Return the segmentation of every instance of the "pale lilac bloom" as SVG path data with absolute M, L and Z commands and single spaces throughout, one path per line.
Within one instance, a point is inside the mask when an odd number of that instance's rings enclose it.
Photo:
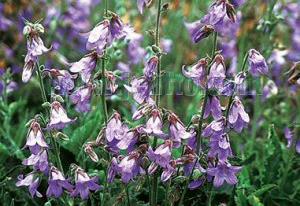
M 178 148 L 180 146 L 181 140 L 182 139 L 188 139 L 193 137 L 195 135 L 191 132 L 186 131 L 186 129 L 184 125 L 180 120 L 177 115 L 176 115 L 173 113 L 171 113 L 168 118 L 169 124 L 170 122 L 169 131 L 170 137 L 173 142 L 174 146 L 174 147 Z
M 158 63 L 158 57 L 156 56 L 151 57 L 148 61 L 147 61 L 145 65 L 144 70 L 143 72 L 145 77 L 150 80 L 153 79 L 154 75 L 156 74 Z
M 214 176 L 213 184 L 215 187 L 219 187 L 223 185 L 224 183 L 225 182 L 231 185 L 233 185 L 237 184 L 238 180 L 236 176 L 236 173 L 240 172 L 242 168 L 237 166 L 233 166 L 229 163 L 223 161 L 219 161 L 218 165 L 215 167 L 209 167 L 207 170 L 208 175 L 213 176 Z
M 205 120 L 210 114 L 214 117 L 213 118 L 217 120 L 218 119 L 222 117 L 222 110 L 219 98 L 216 96 L 210 96 L 207 98 L 207 102 L 205 107 L 204 116 L 203 116 Z
M 28 158 L 23 160 L 22 163 L 24 165 L 29 166 L 33 166 L 35 170 L 43 172 L 46 174 L 47 174 L 49 168 L 48 157 L 47 151 L 46 149 L 42 149 L 36 154 L 31 154 Z
M 217 120 L 213 120 L 204 130 L 203 129 L 202 136 L 207 137 L 211 137 L 213 138 L 218 137 L 223 133 L 225 129 L 226 121 L 224 117 L 221 118 Z
M 161 181 L 164 182 L 168 181 L 175 172 L 176 174 L 176 162 L 177 161 L 173 160 L 163 168 L 163 171 L 161 175 Z
M 238 97 L 236 96 L 232 103 L 231 107 L 230 107 L 228 119 L 229 122 L 236 132 L 240 133 L 244 127 L 245 128 L 248 124 L 250 120 L 249 117 L 249 116 L 246 112 L 242 103 Z
M 203 39 L 207 37 L 214 31 L 214 27 L 211 25 L 207 25 L 203 23 L 200 20 L 190 23 L 185 22 L 185 25 L 187 29 L 191 39 L 192 39 L 193 43 L 197 43 Z
M 105 77 L 106 77 L 108 81 L 108 85 L 110 90 L 112 94 L 115 93 L 118 87 L 118 85 L 116 83 L 116 75 L 111 71 L 106 71 L 105 73 Z
M 167 39 L 163 38 L 162 40 L 161 38 L 160 44 L 162 48 L 163 52 L 167 53 L 171 52 L 172 48 L 173 42 L 171 39 Z
M 16 186 L 19 187 L 23 186 L 27 186 L 32 197 L 36 196 L 38 197 L 42 197 L 42 195 L 37 189 L 39 185 L 39 177 L 35 175 L 35 173 L 31 172 L 33 173 L 30 173 L 24 178 L 23 174 L 18 176 L 18 181 L 16 182 Z
M 96 53 L 92 53 L 85 56 L 77 62 L 73 63 L 70 69 L 71 72 L 74 73 L 79 73 L 81 76 L 82 81 L 85 83 L 89 82 L 91 79 L 91 77 L 92 73 L 96 66 L 97 62 L 97 58 L 98 58 Z
M 225 66 L 224 59 L 221 55 L 217 55 L 215 58 L 210 70 L 209 74 L 207 78 L 207 85 L 208 89 L 210 89 L 214 88 L 218 90 L 223 88 L 223 84 L 226 77 L 225 72 L 226 71 Z
M 49 178 L 48 183 L 48 188 L 46 193 L 48 198 L 53 196 L 53 197 L 57 198 L 61 196 L 63 192 L 63 189 L 65 189 L 70 192 L 72 191 L 73 187 L 65 178 L 61 172 L 56 167 L 52 166 L 50 170 Z
M 133 79 L 130 84 L 132 85 L 130 86 L 124 85 L 124 86 L 129 92 L 133 94 L 133 97 L 136 102 L 140 104 L 148 102 L 146 103 L 149 103 L 154 102 L 152 98 L 151 97 L 151 82 L 149 82 L 145 77 L 142 77 L 138 78 L 133 78 Z
M 67 115 L 66 111 L 65 110 L 62 106 L 60 102 L 56 101 L 55 101 L 51 104 L 50 117 L 50 121 L 47 126 L 48 129 L 53 129 L 60 130 L 66 127 L 66 125 L 67 125 L 74 122 L 77 119 L 70 119 Z
M 124 28 L 125 26 L 121 19 L 118 15 L 114 14 L 113 13 L 110 21 L 110 27 L 109 27 L 111 35 L 112 40 L 115 40 L 120 39 L 124 37 L 125 37 L 126 33 L 126 29 L 124 32 Z
M 94 86 L 90 83 L 89 83 L 85 86 L 83 86 L 74 91 L 70 96 L 70 101 L 71 99 L 72 103 L 76 105 L 75 107 L 76 111 L 81 112 L 89 112 L 90 110 L 90 103 L 92 95 L 93 89 L 94 91 Z
M 275 81 L 269 80 L 268 81 L 264 87 L 263 88 L 262 100 L 265 101 L 273 96 L 276 96 L 278 93 L 278 88 L 274 82 Z
M 148 120 L 143 131 L 148 134 L 150 135 L 154 134 L 153 135 L 161 136 L 165 134 L 163 132 L 162 130 L 163 124 L 159 110 L 155 109 L 154 108 L 151 112 L 150 118 Z
M 35 57 L 39 56 L 49 51 L 52 48 L 49 48 L 49 49 L 45 47 L 43 42 L 41 38 L 37 35 L 32 35 L 28 38 L 27 45 L 27 54 L 32 56 Z
M 37 62 L 37 57 L 33 57 L 27 54 L 25 58 L 25 63 L 23 68 L 22 77 L 22 81 L 25 83 L 27 83 L 30 79 L 32 75 Z
M 208 156 L 211 157 L 218 157 L 219 160 L 225 161 L 227 158 L 232 156 L 232 151 L 230 145 L 229 138 L 228 134 L 223 134 L 218 137 L 214 137 L 210 139 L 210 144 L 209 142 L 210 149 L 208 153 Z
M 83 200 L 88 198 L 90 191 L 97 191 L 103 188 L 101 187 L 103 186 L 98 185 L 98 177 L 94 177 L 90 178 L 89 176 L 82 168 L 78 167 L 75 172 L 75 188 L 71 194 L 71 196 L 75 197 L 79 195 L 80 195 L 81 199 L 83 199 Z
M 249 71 L 254 77 L 258 77 L 260 75 L 267 75 L 268 73 L 268 67 L 264 57 L 257 51 L 255 49 L 251 49 L 250 51 L 249 49 L 249 59 L 248 57 L 249 65 Z
M 25 147 L 29 147 L 30 151 L 34 154 L 38 154 L 44 147 L 44 149 L 48 148 L 48 146 L 46 142 L 42 131 L 40 126 L 38 122 L 34 121 L 33 121 L 30 126 L 27 136 Z
M 140 13 L 143 14 L 145 7 L 147 7 L 151 4 L 152 0 L 137 0 L 137 6 Z
M 203 88 L 205 88 L 207 79 L 207 76 L 206 71 L 208 62 L 207 61 L 204 57 L 203 59 L 200 59 L 196 64 L 192 65 L 190 69 L 187 70 L 185 65 L 182 68 L 182 73 L 188 78 L 192 79 L 195 84 Z
M 117 159 L 114 156 L 111 161 L 111 163 L 108 170 L 108 182 L 111 183 L 113 182 L 116 175 L 120 172 L 120 168 L 119 168 Z
M 131 64 L 137 64 L 143 61 L 144 58 L 146 54 L 146 50 L 142 47 L 141 48 L 141 44 L 143 40 L 143 36 L 140 34 L 135 32 L 133 28 L 131 27 L 125 27 L 126 35 L 125 40 L 128 40 L 127 53 L 130 65 Z
M 51 69 L 50 68 L 49 73 L 53 79 L 53 83 L 55 90 L 59 91 L 61 94 L 66 95 L 64 94 L 69 94 L 69 92 L 73 90 L 75 86 L 74 81 L 77 75 L 72 75 L 66 70 Z M 48 70 L 43 70 L 46 71 Z
M 147 153 L 150 160 L 154 162 L 153 163 L 157 164 L 162 167 L 166 167 L 169 163 L 170 162 L 172 153 L 171 154 L 173 144 L 171 140 L 166 140 L 166 141 L 155 149 L 155 152 L 150 146 Z
M 121 75 L 121 80 L 125 80 L 128 79 L 129 75 L 131 72 L 130 65 L 123 62 L 118 62 L 117 65 L 117 69 L 120 71 Z
M 121 178 L 124 183 L 128 183 L 131 179 L 132 180 L 138 175 L 145 172 L 144 171 L 141 167 L 140 164 L 140 159 L 139 161 L 140 156 L 137 152 L 133 151 L 127 156 L 122 159 L 118 165 L 120 172 Z
M 99 55 L 103 55 L 103 53 L 108 44 L 111 42 L 110 29 L 109 31 L 110 24 L 109 20 L 104 20 L 93 28 L 90 33 L 86 44 L 86 49 L 90 51 L 96 50 Z
M 287 146 L 289 149 L 292 145 L 294 135 L 293 134 L 292 130 L 290 128 L 286 127 L 284 131 L 284 135 L 287 141 Z

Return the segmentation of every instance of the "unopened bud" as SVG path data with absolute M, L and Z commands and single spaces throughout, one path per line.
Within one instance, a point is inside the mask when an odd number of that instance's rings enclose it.
M 99 160 L 98 156 L 97 155 L 94 150 L 90 144 L 86 144 L 84 147 L 85 154 L 86 152 L 91 159 L 93 161 L 97 163 Z

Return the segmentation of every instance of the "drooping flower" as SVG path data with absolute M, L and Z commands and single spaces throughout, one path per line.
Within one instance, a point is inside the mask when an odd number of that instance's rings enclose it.
M 163 171 L 161 175 L 161 181 L 164 182 L 168 181 L 171 177 L 176 171 L 176 162 L 175 160 L 171 160 L 169 164 L 166 165 L 163 169 Z
M 231 185 L 233 185 L 237 183 L 238 181 L 236 175 L 241 169 L 241 167 L 236 166 L 232 166 L 230 163 L 222 161 L 219 161 L 218 165 L 215 167 L 209 167 L 207 170 L 208 175 L 212 176 L 214 177 L 213 184 L 215 187 L 219 187 L 221 186 L 226 182 Z
M 121 178 L 124 183 L 128 183 L 131 179 L 132 180 L 138 175 L 144 172 L 144 171 L 140 165 L 140 155 L 138 152 L 134 151 L 127 156 L 122 159 L 118 165 L 119 169 L 120 167 L 120 172 Z
M 68 117 L 66 112 L 59 101 L 55 101 L 51 103 L 50 117 L 50 121 L 47 126 L 48 129 L 53 129 L 60 130 L 66 127 L 66 125 L 67 125 L 74 122 L 77 119 L 71 119 Z
M 120 171 L 118 164 L 118 162 L 116 158 L 114 156 L 111 161 L 111 163 L 108 170 L 108 182 L 111 183 L 113 182 L 115 177 Z
M 291 129 L 287 127 L 286 127 L 284 131 L 284 135 L 287 141 L 287 146 L 289 149 L 292 145 L 293 139 L 293 133 Z
M 204 57 L 203 59 L 201 59 L 194 65 L 188 70 L 187 71 L 185 66 L 182 67 L 182 72 L 187 78 L 191 78 L 195 84 L 202 87 L 203 88 L 205 88 L 206 84 L 207 78 L 206 70 L 208 62 L 207 61 Z
M 130 82 L 131 86 L 124 85 L 124 86 L 129 92 L 133 94 L 133 97 L 136 102 L 140 104 L 148 102 L 146 103 L 149 103 L 154 102 L 152 98 L 151 97 L 151 83 L 144 77 L 140 77 L 142 78 L 135 78 Z
M 22 164 L 28 166 L 33 166 L 35 170 L 43 172 L 46 174 L 48 173 L 49 165 L 48 161 L 48 157 L 47 150 L 46 149 L 42 149 L 36 154 L 31 154 L 28 158 L 23 160 Z
M 232 103 L 231 107 L 230 107 L 228 119 L 229 122 L 236 132 L 240 133 L 241 132 L 243 128 L 247 126 L 250 120 L 249 117 L 249 115 L 245 112 L 244 107 L 242 103 L 238 97 L 236 96 Z
M 82 81 L 85 83 L 89 82 L 91 79 L 91 77 L 92 73 L 96 66 L 97 60 L 97 53 L 93 52 L 85 56 L 77 62 L 73 63 L 70 69 L 71 72 L 74 73 L 79 73 L 81 76 Z
M 145 65 L 144 70 L 144 75 L 147 79 L 151 80 L 154 76 L 157 70 L 158 61 L 158 57 L 156 56 L 154 56 L 150 58 Z
M 182 139 L 188 139 L 192 137 L 193 137 L 193 133 L 186 131 L 186 129 L 184 125 L 180 120 L 177 115 L 173 114 L 175 113 L 170 113 L 168 118 L 169 124 L 170 122 L 169 131 L 170 137 L 173 142 L 174 146 L 174 147 L 178 148 L 180 146 L 181 140 Z
M 205 107 L 204 116 L 202 116 L 206 119 L 210 114 L 214 117 L 213 118 L 217 120 L 217 119 L 221 118 L 222 114 L 222 110 L 219 98 L 216 96 L 209 96 L 207 100 L 207 102 Z
M 232 155 L 232 151 L 230 145 L 229 138 L 228 134 L 225 133 L 221 135 L 220 136 L 211 138 L 209 143 L 210 149 L 208 153 L 208 156 L 211 157 L 218 157 L 219 160 L 224 161 L 229 157 L 233 156 Z
M 44 138 L 44 136 L 39 123 L 38 122 L 34 120 L 31 124 L 28 132 L 25 147 L 29 147 L 30 151 L 34 154 L 38 154 L 41 150 L 43 147 L 44 149 L 48 148 L 48 146 Z
M 24 178 L 23 174 L 18 176 L 18 181 L 16 182 L 16 186 L 19 187 L 23 186 L 27 186 L 32 197 L 36 196 L 38 197 L 42 197 L 42 195 L 37 189 L 39 185 L 39 178 L 34 172 L 30 173 Z
M 81 112 L 89 112 L 90 110 L 90 103 L 92 95 L 93 89 L 94 91 L 94 86 L 90 83 L 89 83 L 85 86 L 83 86 L 74 91 L 70 96 L 72 103 L 76 105 L 75 107 L 76 111 Z
M 262 100 L 264 101 L 269 98 L 278 94 L 278 88 L 274 82 L 275 81 L 269 80 L 268 81 L 264 87 L 263 88 Z
M 98 55 L 103 55 L 103 52 L 108 43 L 112 40 L 111 39 L 109 28 L 110 24 L 109 20 L 106 19 L 101 22 L 96 26 L 92 29 L 89 35 L 86 45 L 86 49 L 90 51 L 96 50 Z
M 155 109 L 154 108 L 151 112 L 150 118 L 148 120 L 146 124 L 144 129 L 143 130 L 144 132 L 150 135 L 154 135 L 161 136 L 165 134 L 163 132 L 162 129 L 163 124 L 159 110 Z
M 48 198 L 53 196 L 56 198 L 60 197 L 62 195 L 63 191 L 63 189 L 65 189 L 70 192 L 72 191 L 73 187 L 65 178 L 63 175 L 56 167 L 52 166 L 50 170 L 50 173 L 48 183 L 48 188 L 46 193 Z
M 103 186 L 98 185 L 98 177 L 94 177 L 90 178 L 88 174 L 81 168 L 77 166 L 76 170 L 75 171 L 75 188 L 71 194 L 71 196 L 75 197 L 79 195 L 80 195 L 81 199 L 87 199 L 89 195 L 90 191 L 97 191 L 103 188 L 101 187 Z
M 168 165 L 171 159 L 171 155 L 172 146 L 173 144 L 171 140 L 165 140 L 165 142 L 156 148 L 154 152 L 150 146 L 147 153 L 150 160 L 154 162 L 153 163 L 157 164 L 162 167 L 164 168 L 165 167 Z
M 264 57 L 257 51 L 255 49 L 251 49 L 250 51 L 249 49 L 249 59 L 248 57 L 249 65 L 249 71 L 254 77 L 258 77 L 260 75 L 267 75 L 268 73 L 268 67 Z
M 30 79 L 32 75 L 37 62 L 37 57 L 31 57 L 30 55 L 26 55 L 25 59 L 25 63 L 23 68 L 22 77 L 22 81 L 25 83 L 27 83 Z
M 50 69 L 48 71 L 50 75 L 53 79 L 53 84 L 54 88 L 62 94 L 62 95 L 69 94 L 69 92 L 73 90 L 75 86 L 74 83 L 74 79 L 75 79 L 77 75 L 72 75 L 66 70 Z M 47 73 L 47 70 L 43 70 L 46 71 Z
M 221 118 L 217 120 L 213 120 L 204 130 L 203 129 L 202 136 L 207 137 L 217 137 L 221 136 L 224 132 L 226 128 L 225 129 L 226 121 L 224 117 Z
M 49 51 L 51 48 L 49 49 L 45 47 L 43 42 L 41 38 L 36 34 L 32 34 L 34 33 L 30 34 L 28 39 L 27 42 L 27 54 L 31 56 L 36 57 L 41 55 Z
M 140 13 L 143 14 L 145 7 L 147 7 L 151 4 L 152 0 L 137 0 L 137 6 Z
M 116 78 L 115 74 L 111 71 L 106 71 L 105 74 L 106 79 L 107 77 L 108 83 L 108 84 L 111 94 L 115 93 L 118 87 L 118 85 L 116 83 Z
M 214 88 L 218 90 L 220 90 L 223 88 L 223 84 L 226 77 L 225 72 L 226 71 L 225 67 L 224 58 L 220 55 L 216 55 L 216 56 L 212 65 L 210 71 L 208 75 L 207 85 L 208 89 L 210 89 Z
M 112 40 L 120 39 L 124 37 L 127 34 L 124 31 L 124 27 L 125 27 L 123 22 L 119 16 L 113 13 L 112 12 L 112 16 L 110 22 L 110 26 L 109 28 Z
M 191 23 L 185 23 L 185 25 L 191 38 L 193 42 L 193 43 L 197 43 L 203 39 L 207 37 L 214 31 L 214 27 L 212 25 L 208 24 L 204 24 L 199 20 Z

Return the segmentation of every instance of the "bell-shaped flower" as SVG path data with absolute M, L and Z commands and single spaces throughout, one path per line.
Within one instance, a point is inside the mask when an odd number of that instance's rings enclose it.
M 233 101 L 231 106 L 229 112 L 228 120 L 229 122 L 236 132 L 240 133 L 241 132 L 243 128 L 247 126 L 250 120 L 249 117 L 249 115 L 245 112 L 244 107 L 242 103 L 238 97 L 235 97 L 234 101 Z
M 56 167 L 52 166 L 50 170 L 49 178 L 48 183 L 48 188 L 46 193 L 48 198 L 53 196 L 53 197 L 57 198 L 61 196 L 63 192 L 63 189 L 65 189 L 70 192 L 72 192 L 73 188 L 73 186 L 67 181 L 63 175 Z
M 191 38 L 193 43 L 197 43 L 203 39 L 207 37 L 214 31 L 214 27 L 213 26 L 209 24 L 204 24 L 200 20 L 190 23 L 185 23 L 185 25 Z
M 207 137 L 214 137 L 212 138 L 218 137 L 223 134 L 226 128 L 225 129 L 226 123 L 226 121 L 224 117 L 221 118 L 217 120 L 213 120 L 204 130 L 203 129 L 202 136 Z
M 70 101 L 71 99 L 72 103 L 76 105 L 75 107 L 76 111 L 81 112 L 89 112 L 90 110 L 90 100 L 91 102 L 92 93 L 94 89 L 93 85 L 90 83 L 89 83 L 85 86 L 83 86 L 74 91 L 70 96 Z
M 153 109 L 151 112 L 150 118 L 148 120 L 143 130 L 146 133 L 150 135 L 163 136 L 164 134 L 162 130 L 163 124 L 160 113 L 158 109 Z
M 171 140 L 165 140 L 164 144 L 162 144 L 155 149 L 155 151 L 154 152 L 150 146 L 148 150 L 148 155 L 149 159 L 160 166 L 164 168 L 165 167 L 168 165 L 171 159 L 171 155 L 172 147 L 173 144 Z
M 249 55 L 248 59 L 249 63 L 249 72 L 255 77 L 257 77 L 261 75 L 267 75 L 268 73 L 268 67 L 264 57 L 256 50 L 255 49 L 251 49 L 250 51 L 249 49 Z
M 30 150 L 32 154 L 38 154 L 44 147 L 44 149 L 48 148 L 48 146 L 45 140 L 44 135 L 41 129 L 40 125 L 37 121 L 33 121 L 30 126 L 27 136 L 25 147 L 29 147 Z
M 75 87 L 74 80 L 77 76 L 78 75 L 72 75 L 66 70 L 50 69 L 49 71 L 45 70 L 43 71 L 49 72 L 50 75 L 53 80 L 53 85 L 55 89 L 56 90 L 60 92 L 60 94 L 65 95 L 70 93 L 74 88 Z
M 32 75 L 37 62 L 37 57 L 32 57 L 28 55 L 26 55 L 25 60 L 25 62 L 22 73 L 22 81 L 25 83 L 27 83 L 30 79 Z
M 157 56 L 154 56 L 152 57 L 146 62 L 143 73 L 144 73 L 144 75 L 147 79 L 152 80 L 157 71 L 158 61 L 159 61 Z
M 216 120 L 222 117 L 222 110 L 219 98 L 216 96 L 209 96 L 207 100 L 204 113 L 204 117 L 205 119 L 211 114 L 215 120 Z
M 223 185 L 224 183 L 225 182 L 231 185 L 233 185 L 237 184 L 238 181 L 236 175 L 242 168 L 237 166 L 232 166 L 230 163 L 222 161 L 219 161 L 218 165 L 215 167 L 209 167 L 207 170 L 207 174 L 214 177 L 213 184 L 215 187 L 219 187 Z
M 216 55 L 216 56 L 211 67 L 208 77 L 207 76 L 208 80 L 207 84 L 209 90 L 210 89 L 214 88 L 218 90 L 222 90 L 224 81 L 226 77 L 225 73 L 226 71 L 225 67 L 224 58 L 220 55 Z
M 101 187 L 103 186 L 98 185 L 98 177 L 89 177 L 89 176 L 82 168 L 78 167 L 77 167 L 75 171 L 75 188 L 71 194 L 71 196 L 75 197 L 79 195 L 80 195 L 81 199 L 85 200 L 86 199 L 88 198 L 90 191 L 97 191 L 103 188 Z
M 149 103 L 154 102 L 152 98 L 151 97 L 151 82 L 150 82 L 144 77 L 140 77 L 142 78 L 135 78 L 130 82 L 131 86 L 124 85 L 124 86 L 129 92 L 133 94 L 133 97 L 136 102 L 140 104 L 147 103 L 145 102 Z
M 37 190 L 38 187 L 40 182 L 39 183 L 39 178 L 34 172 L 30 173 L 24 178 L 23 174 L 18 176 L 18 181 L 16 182 L 16 186 L 19 187 L 24 186 L 28 187 L 30 193 L 32 197 L 36 196 L 38 197 L 42 197 L 42 194 L 38 191 Z
M 204 57 L 203 59 L 201 59 L 188 70 L 187 70 L 185 66 L 182 67 L 182 73 L 188 78 L 192 79 L 193 81 L 196 85 L 201 87 L 204 88 L 206 87 L 207 76 L 206 71 L 208 62 L 207 61 Z
M 50 117 L 50 121 L 47 126 L 48 129 L 53 129 L 60 130 L 66 127 L 66 125 L 73 123 L 76 119 L 71 119 L 68 117 L 66 112 L 59 101 L 55 101 L 51 104 Z
M 208 153 L 208 156 L 211 157 L 218 157 L 219 160 L 224 160 L 224 162 L 227 158 L 232 156 L 232 151 L 230 145 L 229 138 L 228 134 L 225 134 L 225 133 L 220 136 L 216 137 L 210 139 L 210 144 L 209 142 L 210 149 Z
M 83 82 L 86 83 L 88 83 L 91 79 L 92 73 L 96 66 L 97 62 L 97 53 L 94 52 L 87 55 L 82 58 L 77 62 L 73 63 L 70 69 L 71 72 L 74 73 L 79 73 Z
M 144 173 L 144 171 L 140 165 L 140 155 L 138 152 L 134 151 L 127 156 L 122 159 L 118 165 L 118 166 L 120 169 L 120 173 L 122 181 L 122 182 L 127 183 L 131 180 L 132 180 L 138 175 L 142 173 Z
M 29 166 L 33 166 L 35 170 L 43 172 L 46 174 L 48 173 L 49 168 L 48 157 L 47 150 L 45 149 L 41 149 L 39 153 L 35 154 L 31 154 L 28 158 L 23 160 L 22 163 L 24 165 Z

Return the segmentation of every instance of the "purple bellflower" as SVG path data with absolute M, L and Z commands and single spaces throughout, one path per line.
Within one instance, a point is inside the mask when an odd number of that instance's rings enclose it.
M 140 13 L 143 14 L 144 13 L 144 9 L 149 6 L 150 6 L 150 5 L 152 1 L 153 0 L 137 0 L 137 6 Z
M 61 95 L 69 94 L 74 88 L 75 87 L 74 80 L 77 76 L 78 75 L 72 75 L 66 70 L 50 69 L 48 71 L 51 77 L 52 79 L 53 77 L 53 83 L 55 90 L 59 91 Z
M 81 76 L 82 81 L 86 83 L 90 81 L 92 73 L 96 66 L 97 60 L 97 53 L 93 52 L 85 56 L 77 62 L 73 63 L 70 69 L 71 72 L 74 73 L 79 73 Z
M 225 134 L 225 133 L 221 135 L 220 136 L 211 138 L 210 141 L 209 146 L 210 144 L 210 149 L 208 153 L 208 156 L 211 157 L 218 157 L 219 160 L 224 161 L 229 157 L 233 156 L 232 155 L 232 151 L 230 145 L 229 138 L 228 134 Z
M 278 88 L 275 83 L 274 81 L 270 80 L 268 80 L 266 84 L 263 88 L 263 91 L 262 100 L 265 101 L 273 96 L 277 95 L 278 93 Z
M 37 62 L 37 57 L 31 57 L 30 55 L 26 55 L 25 59 L 25 63 L 23 68 L 22 77 L 22 81 L 25 83 L 27 83 L 30 79 L 32 75 Z
M 185 25 L 187 29 L 191 39 L 192 39 L 193 43 L 197 43 L 203 39 L 207 37 L 214 31 L 214 27 L 213 26 L 208 24 L 208 25 L 203 24 L 199 19 L 198 21 L 197 21 L 190 23 L 185 23 Z
M 140 104 L 148 102 L 146 103 L 149 103 L 154 102 L 152 98 L 151 97 L 151 82 L 150 82 L 144 77 L 140 77 L 142 78 L 135 78 L 130 82 L 131 86 L 124 85 L 124 86 L 129 92 L 133 94 L 133 97 L 136 102 Z
M 248 57 L 249 65 L 249 71 L 254 77 L 258 77 L 260 75 L 267 75 L 268 73 L 268 67 L 264 57 L 257 51 L 255 49 L 251 49 L 250 51 L 249 49 L 249 59 Z
M 238 97 L 236 96 L 232 103 L 231 107 L 230 108 L 228 119 L 229 122 L 236 132 L 240 133 L 241 132 L 243 128 L 247 126 L 250 120 L 249 117 L 249 115 L 245 112 L 244 107 L 242 103 Z
M 216 96 L 209 96 L 209 99 L 208 97 L 207 101 L 204 114 L 204 118 L 206 119 L 210 114 L 214 117 L 213 118 L 217 120 L 218 119 L 222 117 L 222 110 L 219 98 Z
M 40 126 L 38 122 L 34 121 L 33 121 L 30 126 L 27 136 L 25 147 L 29 147 L 30 150 L 32 154 L 38 154 L 41 150 L 43 147 L 44 149 L 48 148 L 48 146 L 46 142 L 42 131 Z
M 50 173 L 48 183 L 49 185 L 46 193 L 48 198 L 53 196 L 56 198 L 60 197 L 61 196 L 63 192 L 63 188 L 65 188 L 67 191 L 72 192 L 73 188 L 73 187 L 65 178 L 62 174 L 56 167 L 52 166 L 50 170 Z
M 71 119 L 68 117 L 66 112 L 59 101 L 55 101 L 51 104 L 50 117 L 50 121 L 47 126 L 48 129 L 53 129 L 60 130 L 66 127 L 67 124 L 73 123 L 76 119 Z
M 216 56 L 211 67 L 208 77 L 207 76 L 208 80 L 207 85 L 208 89 L 210 89 L 214 88 L 218 90 L 220 90 L 223 88 L 223 84 L 226 77 L 225 72 L 226 71 L 225 67 L 224 58 L 220 55 L 216 55 Z
M 203 131 L 201 136 L 208 137 L 216 138 L 222 135 L 225 129 L 225 127 L 226 121 L 224 117 L 221 118 L 217 120 L 213 120 Z
M 47 174 L 49 169 L 48 156 L 47 151 L 46 149 L 42 149 L 36 154 L 31 154 L 28 158 L 23 160 L 22 164 L 28 166 L 33 166 L 35 170 L 43 172 L 46 174 Z
M 175 160 L 171 160 L 169 164 L 165 165 L 167 166 L 163 168 L 163 171 L 161 175 L 161 181 L 164 182 L 168 181 L 171 177 L 176 171 L 176 162 Z
M 94 91 L 94 86 L 90 83 L 89 83 L 85 86 L 83 86 L 74 91 L 70 96 L 72 103 L 76 105 L 75 109 L 79 112 L 89 112 L 90 110 L 90 103 L 92 95 L 93 89 Z
M 162 130 L 163 124 L 160 113 L 158 109 L 153 109 L 151 112 L 150 118 L 148 120 L 144 129 L 142 130 L 146 133 L 150 135 L 155 135 L 160 136 L 164 135 L 163 131 Z
M 207 61 L 205 58 L 201 59 L 194 65 L 188 70 L 187 71 L 185 66 L 182 67 L 182 73 L 188 78 L 192 79 L 193 81 L 196 85 L 202 87 L 200 88 L 205 88 L 207 79 L 207 76 L 206 71 L 208 62 Z
M 111 71 L 106 71 L 105 74 L 106 79 L 107 77 L 108 83 L 108 84 L 111 94 L 115 93 L 118 87 L 118 85 L 116 83 L 116 75 Z
M 237 183 L 238 181 L 236 175 L 241 169 L 241 167 L 236 166 L 232 166 L 232 165 L 228 163 L 223 161 L 219 161 L 218 165 L 215 167 L 209 167 L 207 170 L 208 175 L 213 176 L 214 176 L 213 184 L 215 187 L 219 187 L 221 186 L 226 182 L 231 185 L 233 185 Z
M 89 195 L 90 191 L 97 191 L 103 188 L 101 186 L 97 184 L 98 180 L 98 177 L 94 177 L 90 178 L 88 175 L 82 168 L 78 167 L 77 167 L 75 171 L 75 188 L 71 194 L 71 196 L 75 197 L 79 195 L 80 195 L 81 199 L 87 199 Z
M 173 144 L 171 140 L 165 140 L 165 142 L 156 148 L 154 152 L 151 147 L 149 147 L 148 152 L 148 156 L 151 161 L 153 161 L 152 164 L 156 164 L 164 168 L 165 167 L 168 165 L 171 159 L 171 154 L 172 146 Z
M 18 181 L 16 182 L 16 186 L 19 187 L 23 186 L 27 186 L 32 197 L 36 196 L 38 197 L 42 197 L 42 195 L 37 189 L 39 185 L 39 177 L 36 176 L 34 172 L 30 173 L 24 178 L 23 174 L 18 176 Z
M 154 56 L 150 58 L 145 65 L 144 70 L 144 75 L 147 79 L 152 80 L 157 70 L 158 61 L 158 57 L 156 56 Z

